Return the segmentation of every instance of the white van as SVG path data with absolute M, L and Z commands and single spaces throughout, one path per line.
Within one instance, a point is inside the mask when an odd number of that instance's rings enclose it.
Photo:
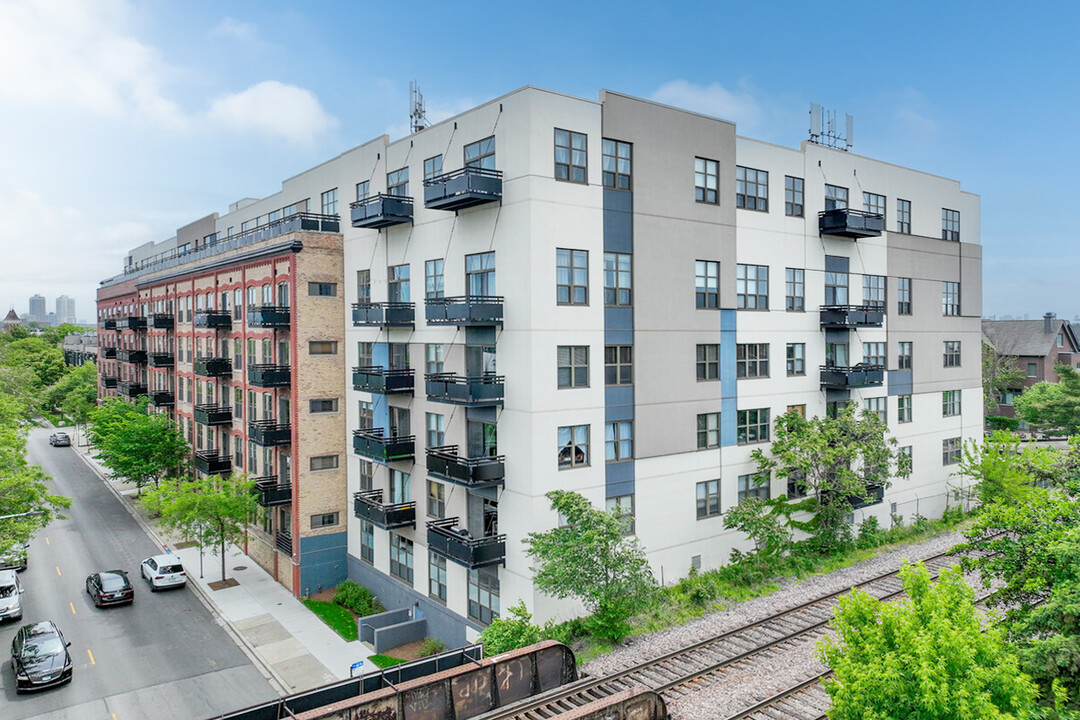
M 21 597 L 23 589 L 15 569 L 0 570 L 0 620 L 20 620 L 23 614 L 21 603 Z

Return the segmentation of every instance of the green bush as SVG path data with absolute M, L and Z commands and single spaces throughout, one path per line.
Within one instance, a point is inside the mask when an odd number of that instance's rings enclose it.
M 350 580 L 346 580 L 337 587 L 333 599 L 334 603 L 350 610 L 360 616 L 364 616 L 382 612 L 386 610 L 368 588 L 361 586 Z
M 1001 430 L 1016 431 L 1019 427 L 1020 419 L 1015 417 L 995 416 L 989 416 L 985 419 L 990 430 Z
M 419 657 L 427 657 L 444 652 L 446 648 L 445 644 L 440 640 L 435 638 L 427 637 L 424 640 L 419 651 Z
M 480 633 L 479 641 L 484 645 L 484 655 L 489 656 L 498 654 L 540 642 L 542 635 L 543 629 L 531 623 L 532 615 L 528 612 L 523 600 L 509 608 L 509 616 L 505 618 L 496 618 Z

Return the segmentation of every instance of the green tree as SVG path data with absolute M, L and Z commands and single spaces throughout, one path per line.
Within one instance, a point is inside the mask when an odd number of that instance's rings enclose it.
M 57 346 L 48 342 L 43 337 L 33 336 L 0 345 L 0 364 L 25 367 L 31 371 L 34 391 L 40 393 L 58 381 L 67 371 L 62 350 Z
M 540 590 L 557 598 L 578 598 L 592 614 L 588 628 L 596 636 L 618 643 L 630 631 L 628 618 L 643 606 L 655 585 L 643 548 L 635 536 L 626 533 L 626 520 L 618 509 L 607 512 L 595 508 L 581 494 L 558 490 L 546 494 L 553 507 L 567 524 L 545 532 L 530 533 L 525 540 L 527 552 L 538 564 L 533 581 Z
M 74 367 L 44 392 L 43 404 L 46 408 L 71 414 L 74 422 L 85 422 L 91 406 L 96 405 L 97 393 L 97 368 L 94 363 L 89 362 L 79 366 Z
M 543 638 L 543 628 L 531 623 L 532 616 L 527 610 L 524 600 L 508 609 L 509 617 L 502 617 L 496 618 L 480 633 L 479 640 L 484 645 L 484 652 L 485 656 L 491 656 L 540 642 Z
M 999 499 L 1006 501 L 1021 501 L 1037 490 L 1034 486 L 1037 481 L 1049 479 L 1054 475 L 1059 458 L 1057 450 L 1051 447 L 1022 442 L 1018 436 L 1010 432 L 998 430 L 992 433 L 991 438 L 967 441 L 963 448 L 963 453 L 957 474 L 976 482 L 974 493 L 981 503 L 986 504 Z
M 255 483 L 242 474 L 235 473 L 225 476 L 216 475 L 189 480 L 163 483 L 143 496 L 141 502 L 148 510 L 158 513 L 164 527 L 178 533 L 183 540 L 196 543 L 201 547 L 218 545 L 221 561 L 222 581 L 226 579 L 225 556 L 226 543 L 242 544 L 247 526 L 258 509 L 257 499 L 253 491 Z
M 1026 377 L 1018 368 L 1014 357 L 999 354 L 991 344 L 984 340 L 982 344 L 982 376 L 984 400 L 984 413 L 990 416 L 1000 403 L 1003 391 L 1021 388 Z
M 790 509 L 786 497 L 766 500 L 756 497 L 748 497 L 726 511 L 723 516 L 724 529 L 736 529 L 742 532 L 755 543 L 754 558 L 761 560 L 782 555 L 791 547 L 792 539 Z M 737 550 L 732 550 L 732 562 L 739 562 L 744 554 Z
M 91 427 L 88 434 L 102 464 L 118 477 L 135 484 L 140 494 L 144 487 L 151 484 L 156 487 L 166 476 L 180 476 L 185 472 L 190 454 L 190 447 L 173 421 L 165 414 L 147 414 L 147 400 L 143 397 L 137 405 L 120 398 L 110 398 L 91 412 Z
M 832 667 L 835 676 L 824 683 L 833 705 L 827 714 L 831 720 L 1002 720 L 1027 718 L 1034 705 L 1037 688 L 1020 670 L 1017 658 L 1010 653 L 1002 633 L 990 623 L 985 629 L 959 567 L 942 571 L 935 585 L 923 565 L 912 567 L 905 563 L 900 573 L 908 600 L 887 604 L 858 589 L 840 599 L 833 624 L 837 637 L 826 637 L 819 645 L 820 659 Z
M 1016 415 L 1032 426 L 1053 435 L 1076 435 L 1080 430 L 1080 372 L 1069 366 L 1058 363 L 1054 368 L 1060 380 L 1056 383 L 1040 382 L 1029 388 L 1014 401 Z

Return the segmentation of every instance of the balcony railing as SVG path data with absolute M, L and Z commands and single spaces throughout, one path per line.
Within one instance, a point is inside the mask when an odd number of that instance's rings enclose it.
M 103 359 L 116 359 L 117 355 L 117 347 L 107 346 L 109 347 L 99 347 L 99 353 Z
M 292 500 L 292 486 L 288 483 L 278 483 L 278 476 L 262 476 L 254 479 L 254 491 L 261 506 L 268 507 L 290 504 Z
M 377 229 L 413 222 L 413 199 L 408 196 L 393 195 L 378 193 L 376 195 L 350 203 L 352 227 L 361 228 Z
M 257 364 L 248 366 L 248 383 L 257 387 L 265 388 L 288 387 L 291 382 L 291 374 L 290 365 Z
M 825 328 L 834 328 L 841 329 L 857 327 L 881 327 L 884 320 L 884 307 L 876 305 L 821 305 L 820 310 L 820 327 Z
M 120 381 L 117 386 L 120 394 L 127 397 L 134 398 L 147 394 L 147 387 L 145 383 L 130 381 Z
M 427 323 L 435 325 L 480 326 L 501 326 L 503 321 L 503 296 L 458 296 L 456 297 L 431 298 L 425 299 Z
M 201 404 L 195 405 L 193 414 L 195 422 L 204 425 L 212 426 L 227 425 L 232 423 L 232 408 L 227 405 L 220 406 L 212 404 Z
M 352 305 L 353 325 L 359 327 L 369 326 L 382 327 L 413 327 L 415 319 L 415 303 L 387 302 L 385 303 L 357 303 Z
M 113 331 L 117 330 L 117 319 L 108 319 L 103 321 L 102 325 L 102 329 L 108 331 Z
M 118 383 L 118 379 L 116 376 L 112 376 L 102 375 L 102 386 L 105 388 L 116 388 Z
M 353 437 L 354 453 L 383 464 L 402 461 L 413 461 L 415 454 L 415 436 L 392 436 L 384 437 L 383 428 L 372 428 L 354 431 Z
M 848 498 L 852 508 L 856 509 L 873 505 L 883 502 L 884 496 L 884 486 L 880 484 L 872 484 L 867 486 L 867 490 L 866 495 L 855 495 Z
M 147 321 L 145 316 L 128 316 L 127 317 L 119 318 L 116 322 L 116 330 L 145 330 L 147 326 Z
M 148 316 L 147 321 L 148 327 L 152 329 L 170 330 L 174 328 L 174 316 L 171 314 L 166 314 L 156 313 Z
M 249 421 L 248 428 L 249 441 L 265 447 L 287 445 L 291 443 L 291 425 L 287 423 L 278 423 L 272 420 Z
M 354 513 L 355 517 L 366 520 L 383 529 L 390 529 L 404 527 L 415 527 L 416 502 L 408 502 L 387 504 L 383 504 L 383 489 L 354 493 Z
M 424 200 L 426 208 L 455 211 L 481 204 L 500 200 L 502 195 L 502 172 L 476 167 L 466 167 L 459 170 L 438 175 L 424 181 Z
M 195 312 L 193 322 L 194 326 L 201 328 L 224 329 L 231 329 L 232 325 L 232 318 L 231 313 L 227 311 L 209 310 L 199 310 Z
M 505 535 L 498 535 L 475 538 L 465 529 L 457 527 L 458 517 L 427 522 L 427 543 L 430 550 L 468 568 L 472 569 L 499 564 L 505 562 Z
M 848 389 L 883 385 L 885 367 L 878 365 L 859 364 L 851 367 L 828 365 L 820 365 L 820 383 L 822 388 L 837 389 Z
M 117 359 L 121 362 L 125 363 L 143 365 L 147 364 L 148 358 L 146 350 L 123 349 L 119 349 L 117 353 Z
M 275 538 L 275 545 L 278 550 L 291 556 L 293 551 L 293 540 L 290 532 L 277 531 Z
M 172 368 L 175 364 L 175 357 L 173 353 L 160 352 L 152 352 L 148 354 L 148 364 L 150 367 L 161 368 Z
M 461 376 L 448 373 L 430 373 L 425 376 L 426 380 L 426 393 L 429 400 L 446 403 L 471 407 L 502 406 L 504 391 L 504 377 L 492 374 L 476 376 Z
M 279 328 L 287 328 L 290 324 L 290 308 L 287 306 L 276 306 L 268 305 L 254 306 L 248 306 L 248 316 L 247 321 L 249 326 L 254 327 Z
M 175 394 L 171 391 L 154 391 L 149 394 L 150 402 L 157 407 L 172 407 L 175 403 Z
M 232 375 L 232 364 L 230 358 L 218 357 L 197 357 L 193 362 L 193 369 L 195 375 L 206 377 L 225 377 Z
M 410 368 L 387 370 L 380 366 L 363 366 L 353 368 L 353 382 L 355 390 L 364 391 L 380 394 L 412 394 L 414 390 L 414 371 Z
M 504 456 L 468 458 L 459 456 L 457 444 L 426 449 L 428 474 L 468 487 L 503 486 L 505 475 Z
M 205 474 L 228 474 L 231 470 L 231 458 L 227 455 L 222 455 L 214 451 L 196 451 L 194 457 L 194 465 L 195 469 Z
M 836 235 L 855 239 L 880 236 L 884 230 L 884 215 L 848 208 L 831 209 L 819 212 L 819 233 L 825 235 Z

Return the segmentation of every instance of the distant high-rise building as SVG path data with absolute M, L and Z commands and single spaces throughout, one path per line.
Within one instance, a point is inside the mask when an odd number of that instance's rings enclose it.
M 62 295 L 56 298 L 55 311 L 58 324 L 68 323 L 72 324 L 76 324 L 76 317 L 75 300 L 65 295 Z
M 44 296 L 35 294 L 29 298 L 29 310 L 27 320 L 31 322 L 44 323 L 47 314 L 46 307 L 46 300 Z

